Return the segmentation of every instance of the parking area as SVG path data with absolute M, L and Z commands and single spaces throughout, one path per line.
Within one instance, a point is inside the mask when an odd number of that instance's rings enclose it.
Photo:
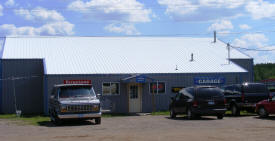
M 50 122 L 41 123 L 41 126 L 25 125 L 19 124 L 13 121 L 1 119 L 0 122 L 0 139 L 4 141 L 28 141 L 32 140 L 47 141 L 58 141 L 67 140 L 65 141 L 85 140 L 89 141 L 94 140 L 108 141 L 112 140 L 121 141 L 130 141 L 153 140 L 160 141 L 164 140 L 171 141 L 177 140 L 206 141 L 230 141 L 234 140 L 249 141 L 259 141 L 274 140 L 275 136 L 275 117 L 271 117 L 267 119 L 260 119 L 256 116 L 226 117 L 222 120 L 217 120 L 216 117 L 204 117 L 200 119 L 192 120 L 188 120 L 184 117 L 179 117 L 171 120 L 168 116 L 154 116 L 148 115 L 146 116 L 130 116 L 120 117 L 102 118 L 102 125 L 94 125 L 94 122 L 87 121 L 83 122 L 66 122 L 63 126 L 57 127 L 53 126 Z

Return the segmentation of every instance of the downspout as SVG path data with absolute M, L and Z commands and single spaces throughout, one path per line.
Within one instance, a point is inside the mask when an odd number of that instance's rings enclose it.
M 3 38 L 2 47 L 0 53 L 0 60 L 1 58 L 0 63 L 0 113 L 3 113 L 2 105 L 3 107 L 2 103 L 3 105 L 3 76 L 2 71 L 3 73 L 3 67 L 2 69 L 3 63 L 2 65 L 3 61 L 2 61 L 4 49 L 6 40 L 6 37 Z
M 44 111 L 44 115 L 48 115 L 48 98 L 49 100 L 48 93 L 48 84 L 47 71 L 45 57 L 43 60 L 44 73 L 43 77 L 43 81 L 44 85 L 43 84 L 44 98 L 43 96 L 44 102 L 44 107 L 43 105 Z

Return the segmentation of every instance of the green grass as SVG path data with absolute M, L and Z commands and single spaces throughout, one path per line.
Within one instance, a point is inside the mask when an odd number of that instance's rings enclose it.
M 150 114 L 155 116 L 156 115 L 170 115 L 169 111 L 160 111 L 156 112 L 153 112 Z
M 117 113 L 103 113 L 102 116 L 104 118 L 117 117 L 129 116 L 129 114 Z
M 14 121 L 19 124 L 23 124 L 36 125 L 40 125 L 40 123 L 45 122 L 49 122 L 50 120 L 50 118 L 45 116 L 35 115 L 24 115 L 20 117 L 18 117 L 14 114 L 2 114 L 4 115 L 0 115 L 0 119 L 7 119 L 13 121 Z

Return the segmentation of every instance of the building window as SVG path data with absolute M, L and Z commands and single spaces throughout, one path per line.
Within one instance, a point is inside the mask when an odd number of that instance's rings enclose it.
M 165 93 L 166 87 L 166 86 L 164 82 L 152 82 L 154 83 L 150 83 L 150 87 L 149 90 L 150 88 L 150 93 L 159 94 Z
M 119 83 L 117 82 L 104 82 L 102 86 L 102 92 L 103 90 L 102 94 L 105 95 L 118 95 L 119 93 Z

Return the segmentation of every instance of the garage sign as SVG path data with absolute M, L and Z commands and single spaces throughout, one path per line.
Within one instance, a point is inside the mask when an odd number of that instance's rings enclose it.
M 194 77 L 194 84 L 199 85 L 204 85 L 219 84 L 224 84 L 226 80 L 225 79 L 224 77 Z
M 64 80 L 64 84 L 91 84 L 91 80 Z

